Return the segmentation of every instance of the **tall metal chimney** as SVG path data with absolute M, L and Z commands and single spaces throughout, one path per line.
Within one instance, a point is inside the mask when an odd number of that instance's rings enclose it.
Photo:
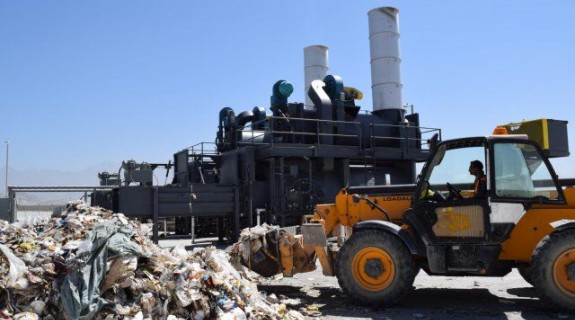
M 371 67 L 372 89 L 373 111 L 385 109 L 402 109 L 402 88 L 400 66 L 401 61 L 399 47 L 398 16 L 399 10 L 390 6 L 373 9 L 368 12 Z
M 304 87 L 305 105 L 305 109 L 312 110 L 314 109 L 314 105 L 307 93 L 312 81 L 318 79 L 323 80 L 327 74 L 328 70 L 328 47 L 321 45 L 312 45 L 304 48 Z

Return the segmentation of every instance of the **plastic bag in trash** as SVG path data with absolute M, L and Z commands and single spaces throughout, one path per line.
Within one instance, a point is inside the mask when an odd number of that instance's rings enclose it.
M 8 276 L 4 279 L 2 279 L 6 287 L 10 288 L 26 289 L 28 285 L 28 281 L 25 275 L 27 271 L 27 267 L 23 261 L 12 253 L 12 251 L 6 246 L 0 243 L 0 250 L 4 256 L 8 261 L 9 267 L 9 271 Z

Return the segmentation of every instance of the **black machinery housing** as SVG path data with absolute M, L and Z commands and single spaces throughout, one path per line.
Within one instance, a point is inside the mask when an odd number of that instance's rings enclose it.
M 439 129 L 420 128 L 418 113 L 406 114 L 405 109 L 388 109 L 361 113 L 355 102 L 358 92 L 343 86 L 343 81 L 337 76 L 328 75 L 323 81 L 315 80 L 307 93 L 315 105 L 313 109 L 306 109 L 302 103 L 287 103 L 293 88 L 289 82 L 281 80 L 274 84 L 270 107 L 271 115 L 267 115 L 264 108 L 259 107 L 236 114 L 232 108 L 226 107 L 219 112 L 218 130 L 215 144 L 201 143 L 174 154 L 173 164 L 166 165 L 174 170 L 172 183 L 164 186 L 154 186 L 147 184 L 119 186 L 104 196 L 92 197 L 100 200 L 93 204 L 103 206 L 126 215 L 154 219 L 154 240 L 158 239 L 158 218 L 177 217 L 176 229 L 183 234 L 189 234 L 192 216 L 196 228 L 215 231 L 221 240 L 224 236 L 234 239 L 242 228 L 255 225 L 258 221 L 285 226 L 300 224 L 303 215 L 312 213 L 315 204 L 333 202 L 338 191 L 343 187 L 414 183 L 416 176 L 415 162 L 426 160 L 428 153 L 424 136 L 440 133 Z

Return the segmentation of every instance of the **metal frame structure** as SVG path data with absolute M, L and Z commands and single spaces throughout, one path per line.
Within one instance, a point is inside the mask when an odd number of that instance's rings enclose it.
M 16 198 L 17 193 L 25 192 L 40 193 L 56 193 L 79 192 L 84 192 L 87 201 L 88 194 L 92 195 L 97 191 L 102 191 L 111 190 L 113 187 L 99 186 L 8 186 L 9 212 L 9 222 L 11 223 L 15 222 L 17 217 Z

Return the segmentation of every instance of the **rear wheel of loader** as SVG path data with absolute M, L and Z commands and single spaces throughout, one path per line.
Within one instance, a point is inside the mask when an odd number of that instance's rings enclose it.
M 543 239 L 534 252 L 531 270 L 531 278 L 535 287 L 539 289 L 543 299 L 550 304 L 563 310 L 575 311 L 575 231 L 564 231 L 559 233 L 550 235 Z
M 353 234 L 345 243 L 338 253 L 336 265 L 336 274 L 340 286 L 346 294 L 350 295 L 356 301 L 363 304 L 377 304 L 381 306 L 390 306 L 396 304 L 411 290 L 415 275 L 416 267 L 409 251 L 402 241 L 396 236 L 380 230 L 363 230 Z

